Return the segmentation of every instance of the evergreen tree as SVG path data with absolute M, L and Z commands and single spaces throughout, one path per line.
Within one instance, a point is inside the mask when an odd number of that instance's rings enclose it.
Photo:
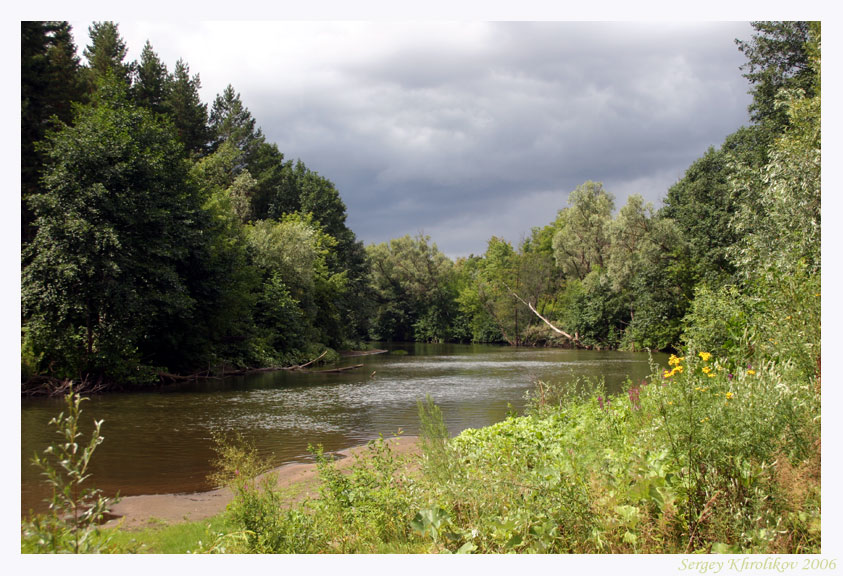
M 69 24 L 65 22 L 25 22 L 21 23 L 21 210 L 22 241 L 27 242 L 34 238 L 33 215 L 27 200 L 39 190 L 39 176 L 43 160 L 35 145 L 44 135 L 53 117 L 67 123 L 71 118 L 71 103 L 82 99 L 82 92 L 79 74 L 79 63 Z
M 188 64 L 179 58 L 176 64 L 174 72 L 168 81 L 162 108 L 170 117 L 174 125 L 177 137 L 182 143 L 185 149 L 191 156 L 200 157 L 206 154 L 211 140 L 211 131 L 208 125 L 208 114 L 207 105 L 201 102 L 199 91 L 201 87 L 200 78 L 198 74 L 191 77 Z
M 161 113 L 165 111 L 164 104 L 168 87 L 168 73 L 166 65 L 162 63 L 152 48 L 151 44 L 147 40 L 142 51 L 140 61 L 135 68 L 135 79 L 132 87 L 135 101 L 139 106 L 145 107 L 156 113 Z
M 238 167 L 240 169 L 247 167 L 255 158 L 259 148 L 265 141 L 262 131 L 256 125 L 256 121 L 242 102 L 240 94 L 235 92 L 232 86 L 228 85 L 222 94 L 216 97 L 210 113 L 210 125 L 213 136 L 212 144 L 215 149 L 224 142 L 231 142 L 243 155 Z
M 119 32 L 118 24 L 110 21 L 94 22 L 89 28 L 89 36 L 92 43 L 84 49 L 83 53 L 88 63 L 87 69 L 88 73 L 89 89 L 93 91 L 97 83 L 108 76 L 113 76 L 124 83 L 127 87 L 130 85 L 133 68 L 133 63 L 124 63 L 128 50 L 126 44 Z

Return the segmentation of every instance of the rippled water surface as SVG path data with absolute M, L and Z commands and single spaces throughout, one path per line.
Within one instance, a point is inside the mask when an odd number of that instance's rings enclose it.
M 211 435 L 216 431 L 238 431 L 275 464 L 308 460 L 308 444 L 322 444 L 326 451 L 339 450 L 400 431 L 412 436 L 418 430 L 417 401 L 429 393 L 442 410 L 451 434 L 503 420 L 510 407 L 522 412 L 525 392 L 532 389 L 534 380 L 567 381 L 579 376 L 604 377 L 608 391 L 618 391 L 627 376 L 638 382 L 649 373 L 647 353 L 604 352 L 463 345 L 416 345 L 403 347 L 408 355 L 386 354 L 345 359 L 341 365 L 365 364 L 362 368 L 339 373 L 274 372 L 195 384 L 163 393 L 115 394 L 95 397 L 83 404 L 82 420 L 104 419 L 102 434 L 106 441 L 97 449 L 92 467 L 94 485 L 108 493 L 125 495 L 198 491 L 209 488 L 206 479 L 213 456 Z M 22 401 L 22 512 L 38 507 L 47 494 L 29 458 L 46 446 L 57 437 L 47 422 L 62 409 L 62 400 L 26 399 Z M 665 362 L 660 354 L 653 359 Z

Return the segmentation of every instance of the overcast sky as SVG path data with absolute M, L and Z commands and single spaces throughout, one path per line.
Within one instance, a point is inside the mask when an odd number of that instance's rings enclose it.
M 511 23 L 187 22 L 121 21 L 118 26 L 129 47 L 128 60 L 137 59 L 147 38 L 171 72 L 180 57 L 201 77 L 203 101 L 210 103 L 230 82 L 267 136 L 290 159 L 301 158 L 309 168 L 334 181 L 348 207 L 348 224 L 366 244 L 424 231 L 451 257 L 483 253 L 492 234 L 517 244 L 535 226 L 546 225 L 565 204 L 570 191 L 586 180 L 602 181 L 621 207 L 629 194 L 640 194 L 656 205 L 693 161 L 748 121 L 748 85 L 738 69 L 744 60 L 733 40 L 750 38 L 752 30 L 748 23 Z M 88 43 L 88 21 L 71 21 L 79 51 Z

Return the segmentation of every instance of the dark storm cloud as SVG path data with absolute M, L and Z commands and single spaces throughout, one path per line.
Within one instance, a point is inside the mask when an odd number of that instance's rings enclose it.
M 622 206 L 629 193 L 639 193 L 656 204 L 695 158 L 746 122 L 747 86 L 738 68 L 743 60 L 732 39 L 749 36 L 749 24 L 645 24 L 508 23 L 486 25 L 479 39 L 458 48 L 433 41 L 409 43 L 334 70 L 336 81 L 327 92 L 323 84 L 301 85 L 298 94 L 281 100 L 268 89 L 247 102 L 266 132 L 290 156 L 298 157 L 337 184 L 349 209 L 349 222 L 360 238 L 370 243 L 424 230 L 450 255 L 482 252 L 493 233 L 515 242 L 533 226 L 547 224 L 565 204 L 568 192 L 587 179 L 603 181 Z

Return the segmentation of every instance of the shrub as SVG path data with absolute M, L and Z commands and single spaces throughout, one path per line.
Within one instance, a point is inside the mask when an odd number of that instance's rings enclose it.
M 110 550 L 109 538 L 102 535 L 99 528 L 109 508 L 116 500 L 103 497 L 100 490 L 84 485 L 90 476 L 88 469 L 96 448 L 105 440 L 100 434 L 102 421 L 95 421 L 91 439 L 85 444 L 78 443 L 83 433 L 79 432 L 80 405 L 85 398 L 74 392 L 71 384 L 70 391 L 65 397 L 66 410 L 50 420 L 49 425 L 54 426 L 61 439 L 44 450 L 43 456 L 35 455 L 32 460 L 33 464 L 39 467 L 52 489 L 52 496 L 49 502 L 49 513 L 45 515 L 34 515 L 22 523 L 22 552 L 49 553 L 96 553 Z

